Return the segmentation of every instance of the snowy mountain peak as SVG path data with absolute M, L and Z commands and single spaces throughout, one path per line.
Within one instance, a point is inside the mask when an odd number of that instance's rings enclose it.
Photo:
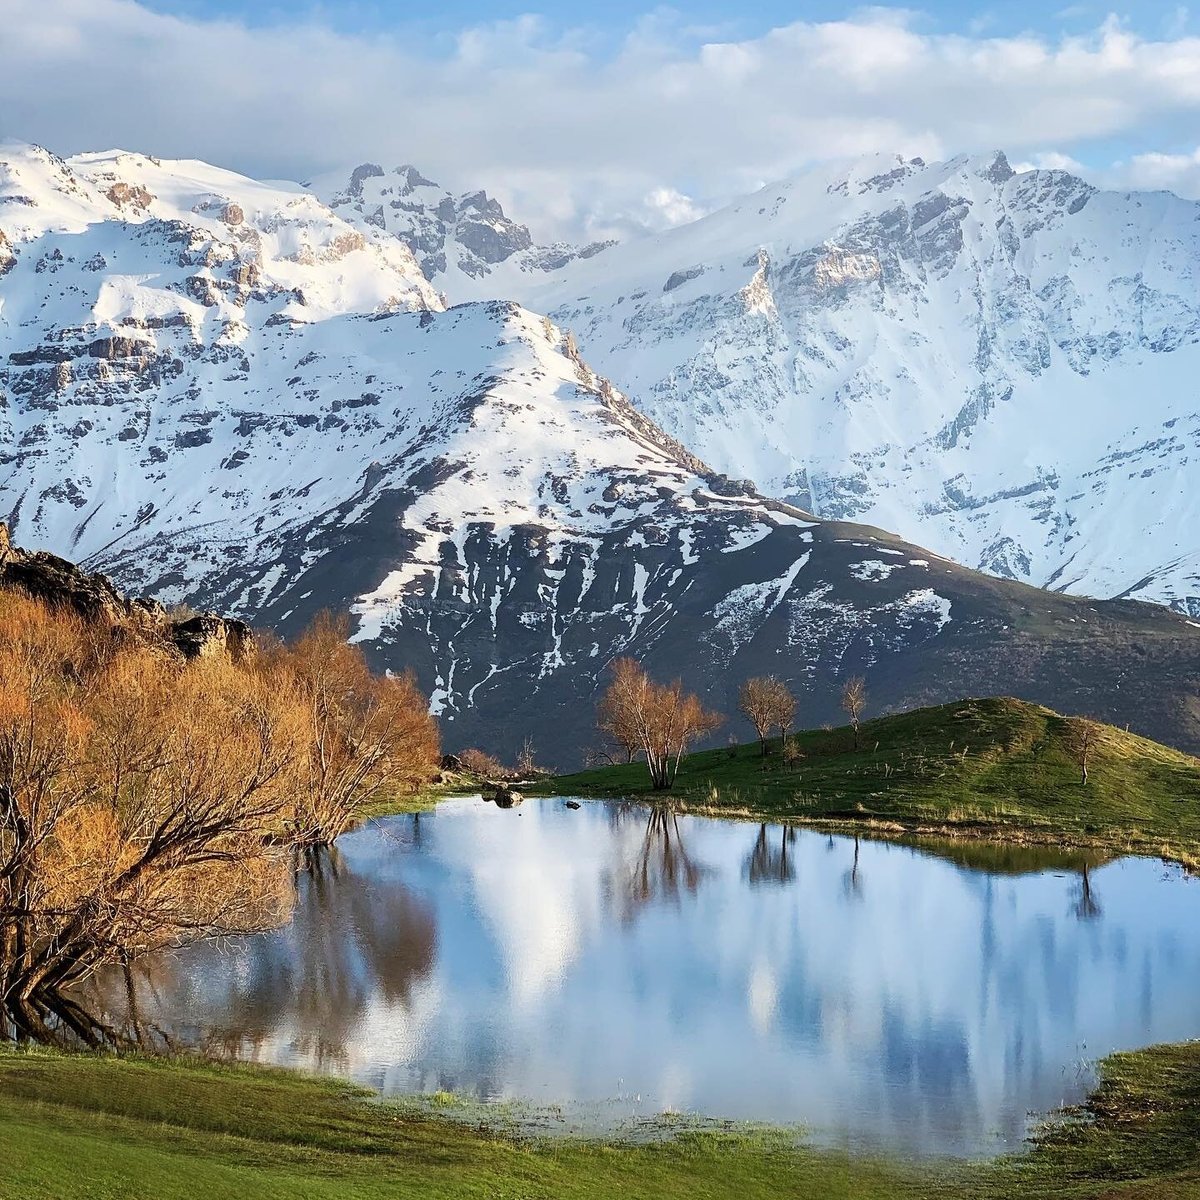
M 935 163 L 882 156 L 808 170 L 682 227 L 617 246 L 592 263 L 576 261 L 547 276 L 515 280 L 521 300 L 575 331 L 584 354 L 661 425 L 713 464 L 825 517 L 860 520 L 891 529 L 969 565 L 1034 584 L 1101 596 L 1136 596 L 1200 614 L 1200 488 L 1195 487 L 1200 439 L 1200 205 L 1165 193 L 1111 193 L 1059 169 L 1015 172 L 1002 152 Z
M 507 281 L 557 270 L 576 259 L 593 257 L 612 243 L 596 243 L 578 248 L 566 243 L 536 246 L 528 227 L 509 218 L 500 203 L 481 189 L 457 195 L 445 190 L 407 163 L 386 171 L 376 163 L 364 163 L 350 171 L 324 176 L 310 182 L 313 190 L 326 199 L 333 210 L 352 222 L 392 234 L 411 249 L 428 278 L 456 299 L 495 298 L 509 293 Z
M 742 479 L 756 453 L 771 470 L 784 460 L 780 434 L 802 433 L 800 455 L 824 444 L 831 421 L 812 395 L 803 422 L 790 411 L 806 378 L 898 345 L 910 370 L 939 363 L 911 328 L 871 327 L 881 314 L 925 312 L 934 331 L 968 313 L 949 230 L 958 222 L 973 265 L 996 255 L 957 204 L 907 197 L 904 232 L 790 243 L 791 210 L 749 225 L 738 243 L 647 238 L 638 261 L 612 248 L 613 266 L 649 282 L 625 294 L 607 272 L 569 325 L 593 338 L 616 333 L 613 358 L 660 374 L 685 344 L 701 351 L 642 401 L 692 422 L 716 457 L 744 465 L 718 476 L 588 365 L 568 327 L 507 299 L 440 307 L 407 247 L 352 206 L 389 188 L 388 211 L 436 215 L 446 198 L 411 168 L 381 174 L 369 164 L 348 175 L 340 215 L 297 186 L 257 182 L 203 165 L 111 152 L 62 161 L 35 149 L 7 147 L 0 170 L 0 509 L 20 540 L 108 570 L 129 590 L 242 614 L 289 633 L 323 608 L 354 614 L 356 636 L 380 668 L 416 669 L 454 744 L 479 743 L 507 754 L 551 720 L 560 762 L 575 761 L 593 733 L 594 694 L 613 655 L 634 654 L 659 678 L 681 677 L 718 707 L 733 712 L 738 684 L 753 673 L 785 673 L 804 695 L 807 721 L 834 717 L 839 679 L 869 670 L 876 703 L 901 705 L 1001 690 L 1122 721 L 1191 745 L 1200 739 L 1191 699 L 1200 662 L 1200 639 L 1186 619 L 1144 606 L 1080 602 L 985 578 L 875 530 L 825 520 L 764 496 Z M 877 394 L 844 389 L 832 410 L 854 414 L 857 443 L 905 428 Z M 465 220 L 502 222 L 489 197 L 450 197 L 455 232 Z M 1015 358 L 1007 326 L 989 345 L 997 363 Z M 953 306 L 930 281 L 941 270 L 959 288 Z M 886 452 L 861 464 L 903 471 Z M 1008 311 L 1009 296 L 988 296 L 986 312 Z M 495 265 L 528 262 L 533 246 Z M 979 438 L 964 425 L 957 446 Z M 824 505 L 831 489 L 808 489 Z
M 247 323 L 247 305 L 265 316 L 304 322 L 336 313 L 438 308 L 443 305 L 406 247 L 389 236 L 370 236 L 331 213 L 320 201 L 293 184 L 265 184 L 196 161 L 167 161 L 116 150 L 62 160 L 37 147 L 6 143 L 0 150 L 0 229 L 11 258 L 7 269 L 29 280 L 27 289 L 10 282 L 3 318 L 5 324 L 70 326 L 92 333 L 173 318 L 195 328 L 216 317 L 226 326 Z M 23 289 L 33 307 L 22 306 Z

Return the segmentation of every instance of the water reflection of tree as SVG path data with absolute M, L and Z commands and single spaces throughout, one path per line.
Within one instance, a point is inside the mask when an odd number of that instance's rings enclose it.
M 130 976 L 113 973 L 99 979 L 88 998 L 146 1042 L 176 1043 L 173 1030 L 193 1026 L 203 1031 L 203 1048 L 215 1054 L 253 1056 L 275 1035 L 288 1033 L 290 1048 L 319 1067 L 344 1060 L 347 1044 L 372 1002 L 408 1006 L 415 984 L 431 971 L 436 945 L 436 930 L 432 911 L 397 880 L 367 879 L 351 869 L 335 846 L 307 855 L 298 876 L 296 906 L 291 924 L 284 931 L 243 940 L 231 947 L 209 943 L 194 947 L 184 954 L 154 956 L 135 965 Z
M 767 824 L 763 823 L 759 828 L 753 847 L 745 863 L 744 875 L 752 885 L 767 883 L 788 883 L 795 879 L 794 855 L 788 851 L 796 839 L 796 830 L 788 825 L 781 826 L 777 843 L 769 836 Z
M 1089 867 L 1086 863 L 1081 868 L 1079 880 L 1074 889 L 1075 894 L 1072 909 L 1073 914 L 1081 921 L 1089 921 L 1099 918 L 1102 914 L 1102 909 L 1092 889 Z
M 688 851 L 679 827 L 677 814 L 664 806 L 654 806 L 646 815 L 644 833 L 636 856 L 631 866 L 624 868 L 623 886 L 619 890 L 623 920 L 630 920 L 645 908 L 664 901 L 678 903 L 684 894 L 694 894 L 710 870 L 693 860 Z M 618 824 L 629 816 L 617 810 L 613 818 Z
M 860 855 L 860 838 L 856 835 L 853 839 L 853 854 L 852 865 L 843 875 L 843 890 L 847 898 L 854 899 L 860 899 L 862 895 L 862 880 L 859 863 Z

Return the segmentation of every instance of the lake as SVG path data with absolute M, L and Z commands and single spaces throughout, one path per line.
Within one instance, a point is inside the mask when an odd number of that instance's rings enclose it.
M 148 1036 L 245 1058 L 342 1075 L 388 1093 L 449 1091 L 563 1108 L 572 1124 L 605 1130 L 665 1111 L 804 1124 L 821 1143 L 889 1148 L 911 1153 L 973 1155 L 1018 1148 L 1030 1117 L 1086 1095 L 1095 1059 L 1111 1051 L 1200 1035 L 1200 882 L 1148 858 L 1114 861 L 986 845 L 906 846 L 748 822 L 678 816 L 618 802 L 530 800 L 512 811 L 473 798 L 447 801 L 431 813 L 378 820 L 346 836 L 299 881 L 295 917 L 285 929 L 155 956 L 92 985 L 92 1004 Z

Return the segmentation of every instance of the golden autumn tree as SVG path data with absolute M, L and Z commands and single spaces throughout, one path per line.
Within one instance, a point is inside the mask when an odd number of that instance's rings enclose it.
M 0 1024 L 27 1036 L 46 1037 L 65 1027 L 89 1042 L 107 1035 L 66 993 L 99 968 L 204 937 L 264 929 L 286 920 L 294 897 L 292 849 L 335 838 L 384 787 L 417 787 L 436 765 L 438 732 L 413 679 L 373 676 L 338 622 L 322 619 L 295 646 L 232 658 L 219 652 L 188 660 L 173 647 L 106 620 L 85 620 L 9 591 L 0 593 Z
M 349 621 L 321 613 L 307 631 L 280 656 L 302 699 L 307 748 L 302 760 L 293 813 L 293 837 L 301 845 L 329 844 L 359 819 L 365 807 L 385 793 L 414 790 L 428 782 L 439 765 L 439 740 L 436 722 L 428 711 L 428 702 L 411 674 L 382 677 L 372 674 L 360 649 L 348 643 Z
M 209 934 L 248 930 L 275 923 L 286 910 L 289 881 L 278 835 L 290 796 L 301 728 L 288 681 L 217 658 L 186 664 L 180 656 L 119 636 L 120 630 L 51 611 L 34 602 L 7 594 L 0 598 L 0 1005 L 20 1029 L 38 1034 L 42 1002 L 53 996 L 56 1016 L 81 1036 L 93 1041 L 94 1026 L 62 993 L 99 967 Z
M 635 660 L 623 657 L 613 663 L 610 682 L 600 701 L 598 716 L 599 722 L 617 722 L 621 730 L 645 755 L 654 790 L 665 790 L 672 786 L 683 755 L 689 746 L 719 727 L 723 718 L 705 708 L 697 696 L 686 691 L 679 679 L 669 684 L 655 684 Z

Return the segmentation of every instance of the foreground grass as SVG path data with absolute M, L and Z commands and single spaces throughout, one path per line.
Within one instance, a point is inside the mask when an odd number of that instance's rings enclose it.
M 0 1197 L 15 1200 L 31 1197 L 178 1200 L 230 1198 L 507 1197 L 774 1197 L 780 1194 L 832 1197 L 920 1196 L 916 1173 L 866 1160 L 795 1152 L 782 1139 L 764 1134 L 686 1134 L 666 1145 L 620 1147 L 559 1139 L 541 1146 L 522 1144 L 447 1121 L 413 1117 L 343 1085 L 279 1071 L 173 1061 L 0 1051 Z
M 503 1197 L 508 1198 L 692 1197 L 935 1198 L 1064 1197 L 1163 1198 L 1200 1196 L 1200 1046 L 1189 1044 L 1115 1056 L 1104 1063 L 1102 1084 L 1086 1110 L 1051 1127 L 1031 1154 L 984 1164 L 905 1164 L 792 1147 L 785 1137 L 761 1133 L 684 1133 L 666 1144 L 623 1146 L 563 1139 L 525 1144 L 447 1121 L 416 1118 L 344 1085 L 280 1071 L 165 1060 L 72 1055 L 43 1051 L 0 1050 L 0 1198 L 60 1200 L 176 1200 L 239 1198 Z
M 776 738 L 765 760 L 757 743 L 686 756 L 670 798 L 686 810 L 883 829 L 1101 847 L 1115 851 L 1159 854 L 1194 866 L 1200 865 L 1200 761 L 1136 735 L 1101 724 L 1089 764 L 1089 783 L 1081 783 L 1079 765 L 1069 749 L 1065 720 L 1048 709 L 1011 698 L 975 699 L 881 718 L 862 724 L 857 751 L 849 728 L 795 734 L 801 759 L 786 766 Z M 560 795 L 633 796 L 650 793 L 646 766 L 638 762 L 553 778 L 541 790 Z

